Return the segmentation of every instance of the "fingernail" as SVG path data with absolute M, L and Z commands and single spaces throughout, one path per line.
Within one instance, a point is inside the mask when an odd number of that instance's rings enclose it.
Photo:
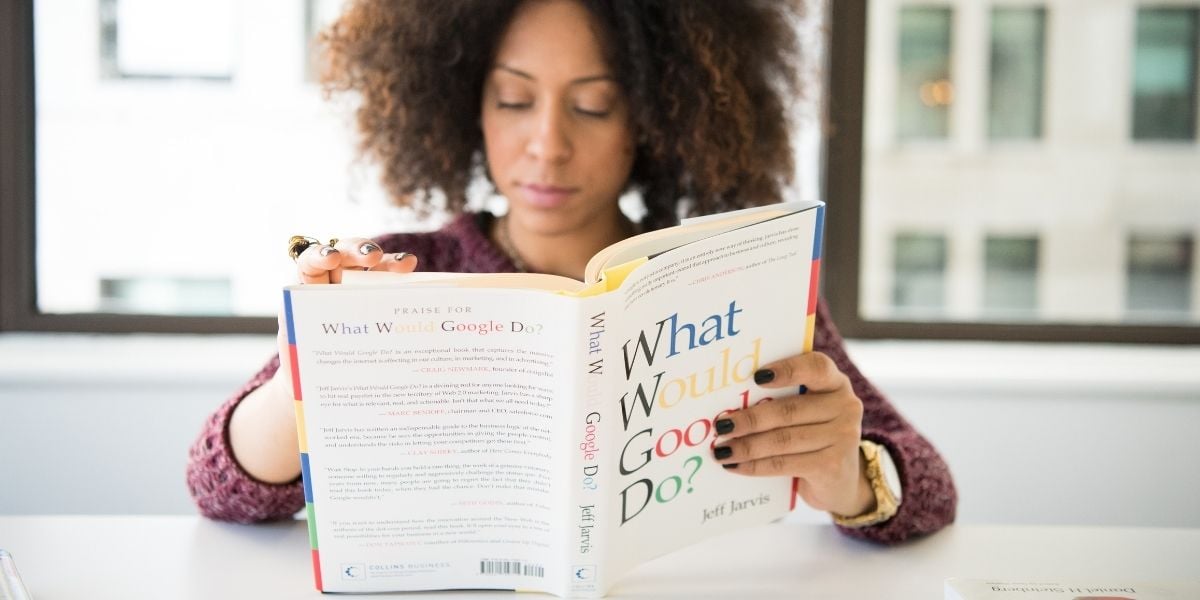
M 324 246 L 320 251 L 321 256 L 325 257 L 335 253 L 340 253 L 337 249 L 330 246 Z
M 721 435 L 727 434 L 733 431 L 734 427 L 734 423 L 731 419 L 723 418 L 715 421 L 715 428 L 717 433 Z
M 798 390 L 798 394 L 806 394 L 808 390 L 807 386 L 803 385 L 800 385 Z
M 761 385 L 773 381 L 775 377 L 774 371 L 770 369 L 760 369 L 754 373 L 754 379 L 755 383 Z
M 379 246 L 370 242 L 362 244 L 359 248 L 360 254 L 367 255 L 374 251 L 380 250 Z
M 714 455 L 716 459 L 724 459 L 729 458 L 732 454 L 732 449 L 726 446 L 719 446 L 714 449 Z
M 405 252 L 401 252 L 399 253 L 395 253 L 393 258 L 397 262 L 399 262 L 405 259 L 409 254 L 410 253 Z
M 727 464 L 723 464 L 722 467 L 726 469 L 733 469 L 737 467 L 739 465 L 736 463 L 731 463 Z

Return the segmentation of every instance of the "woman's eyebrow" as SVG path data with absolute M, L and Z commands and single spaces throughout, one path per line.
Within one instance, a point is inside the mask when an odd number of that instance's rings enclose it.
M 615 77 L 607 74 L 598 74 L 574 79 L 569 82 L 571 85 L 594 82 L 595 81 L 615 81 Z M 495 69 L 504 71 L 519 77 L 532 81 L 536 81 L 536 77 L 529 73 L 501 63 L 497 63 Z

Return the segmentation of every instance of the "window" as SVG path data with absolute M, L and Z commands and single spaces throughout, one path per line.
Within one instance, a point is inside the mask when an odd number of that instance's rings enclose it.
M 829 0 L 829 152 L 817 155 L 829 210 L 823 289 L 841 330 L 849 336 L 1150 342 L 1193 342 L 1200 337 L 1196 243 L 1200 230 L 1200 170 L 1195 168 L 1197 16 L 1200 0 L 1173 1 L 1169 7 L 1056 0 L 1025 2 Z M 0 3 L 0 314 L 0 330 L 271 332 L 278 286 L 292 278 L 292 266 L 278 248 L 295 232 L 322 237 L 409 227 L 408 214 L 388 208 L 374 173 L 353 163 L 349 108 L 326 103 L 311 80 L 307 41 L 338 0 L 272 4 L 270 18 L 234 1 L 87 0 L 80 6 L 39 0 Z M 120 54 L 138 48 L 139 17 L 117 14 L 140 6 L 174 15 L 211 10 L 191 20 L 212 34 L 179 41 L 208 51 L 204 60 Z M 1006 105 L 994 97 L 1001 89 L 1034 89 L 1041 100 Z M 1019 232 L 1025 241 L 1000 250 L 998 232 Z M 1038 144 L 993 144 L 993 140 L 1026 139 L 1036 131 Z M 1130 139 L 1169 139 L 1176 144 L 1129 144 Z
M 1133 138 L 1137 140 L 1196 140 L 1196 128 L 1198 25 L 1200 19 L 1200 8 L 1141 8 L 1137 13 L 1133 84 Z
M 292 266 L 281 249 L 290 235 L 301 233 L 327 238 L 353 231 L 368 235 L 390 228 L 411 227 L 410 213 L 390 207 L 372 171 L 354 162 L 350 107 L 327 102 L 308 76 L 309 38 L 333 16 L 334 0 L 273 4 L 269 19 L 234 0 L 94 0 L 91 13 L 50 0 L 38 0 L 34 5 L 33 37 L 36 151 L 33 195 L 36 199 L 36 287 L 27 293 L 38 315 L 62 317 L 53 323 L 82 323 L 85 330 L 95 323 L 138 323 L 136 315 L 160 315 L 199 331 L 214 330 L 201 317 L 260 317 L 252 327 L 272 330 L 281 286 L 294 278 Z M 313 222 L 329 229 L 314 232 Z M 78 35 L 91 28 L 96 36 Z
M 1127 309 L 1131 320 L 1174 320 L 1186 315 L 1192 306 L 1192 290 L 1194 278 L 1194 239 L 1186 235 L 1135 234 L 1130 236 L 1128 243 L 1127 274 Z
M 99 0 L 101 75 L 107 78 L 183 78 L 229 80 L 233 74 L 235 35 L 234 0 Z
M 899 234 L 895 240 L 895 259 L 893 293 L 893 306 L 896 313 L 908 316 L 937 317 L 943 312 L 945 300 L 946 241 L 944 236 L 936 234 Z
M 903 7 L 900 14 L 899 53 L 899 80 L 897 98 L 899 138 L 905 140 L 946 138 L 949 131 L 949 107 L 954 99 L 954 90 L 950 77 L 951 27 L 951 11 L 945 8 L 927 7 Z
M 1034 318 L 1038 305 L 1038 239 L 1034 237 L 1011 237 L 989 236 L 985 242 L 985 250 L 983 307 L 985 316 L 994 320 L 1029 319 Z
M 1041 8 L 994 8 L 991 15 L 991 36 L 989 100 L 989 137 L 996 140 L 1011 139 L 1035 139 L 1041 136 L 1043 95 L 1042 91 L 1045 39 L 1045 10 Z
M 830 131 L 824 292 L 841 331 L 851 337 L 1194 343 L 1200 336 L 1195 240 L 1200 234 L 1200 169 L 1196 169 L 1197 0 L 1150 8 L 1128 0 L 1116 4 L 1065 0 L 980 3 L 973 0 L 885 1 L 831 2 Z M 1139 139 L 1172 139 L 1180 144 L 1130 144 L 1132 129 Z M 1131 74 L 1136 91 L 1130 103 Z M 997 142 L 1036 140 L 1035 144 Z

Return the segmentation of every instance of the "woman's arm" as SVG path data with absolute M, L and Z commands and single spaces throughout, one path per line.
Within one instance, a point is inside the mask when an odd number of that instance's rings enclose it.
M 209 417 L 196 441 L 190 449 L 186 483 L 202 515 L 213 519 L 246 523 L 283 519 L 291 516 L 303 508 L 304 499 L 297 466 L 291 477 L 279 483 L 270 483 L 251 476 L 238 462 L 230 442 L 231 417 L 242 403 L 263 389 L 265 384 L 273 379 L 279 365 L 278 358 L 273 358 L 244 386 Z M 294 418 L 289 415 L 287 426 L 292 428 L 292 446 L 282 451 L 298 462 Z M 264 392 L 258 396 L 265 399 L 268 392 Z
M 882 523 L 857 529 L 839 528 L 849 536 L 890 544 L 898 543 L 914 536 L 932 533 L 953 522 L 956 514 L 957 494 L 949 469 L 935 448 L 903 418 L 892 404 L 870 382 L 850 359 L 846 352 L 843 340 L 829 315 L 827 306 L 822 298 L 817 311 L 817 329 L 813 349 L 824 353 L 832 359 L 840 371 L 850 378 L 853 390 L 863 404 L 862 437 L 884 445 L 894 461 L 901 480 L 902 502 L 896 515 Z
M 304 504 L 295 416 L 286 343 L 281 325 L 279 343 L 281 353 L 273 359 L 244 387 L 211 416 L 191 450 L 187 474 L 189 488 L 202 514 L 213 519 L 241 522 L 254 522 L 286 518 L 300 510 Z M 366 269 L 409 272 L 416 268 L 417 258 L 406 253 L 385 253 L 379 245 L 362 237 L 339 241 L 336 248 L 313 242 L 296 258 L 300 281 L 306 284 L 339 283 L 344 269 Z

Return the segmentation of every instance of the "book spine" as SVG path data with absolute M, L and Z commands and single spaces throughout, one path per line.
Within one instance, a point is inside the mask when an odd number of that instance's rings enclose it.
M 809 293 L 806 316 L 805 337 L 803 344 L 803 352 L 811 352 L 814 347 L 814 343 L 816 324 L 816 311 L 819 298 L 820 268 L 822 260 L 825 205 L 816 206 L 811 265 L 809 276 Z M 799 479 L 794 477 L 792 485 L 792 493 L 790 499 L 790 510 L 795 510 L 799 489 Z M 805 392 L 802 388 L 801 393 Z
M 315 586 L 318 591 L 323 591 L 319 549 L 316 525 L 316 513 L 313 500 L 312 485 L 300 372 L 293 314 L 292 295 L 291 290 L 284 290 L 284 309 L 288 344 L 287 345 L 294 398 L 298 443 L 300 455 L 307 527 L 310 541 L 311 556 Z
M 580 349 L 578 388 L 575 398 L 572 425 L 571 466 L 567 482 L 569 493 L 567 533 L 568 566 L 568 595 L 583 597 L 598 597 L 605 590 L 605 538 L 604 524 L 608 522 L 611 470 L 608 462 L 611 437 L 610 414 L 605 411 L 605 401 L 609 396 L 608 373 L 611 366 L 605 358 L 611 344 L 609 338 L 611 311 L 606 310 L 611 295 L 582 298 L 579 333 L 583 343 Z

